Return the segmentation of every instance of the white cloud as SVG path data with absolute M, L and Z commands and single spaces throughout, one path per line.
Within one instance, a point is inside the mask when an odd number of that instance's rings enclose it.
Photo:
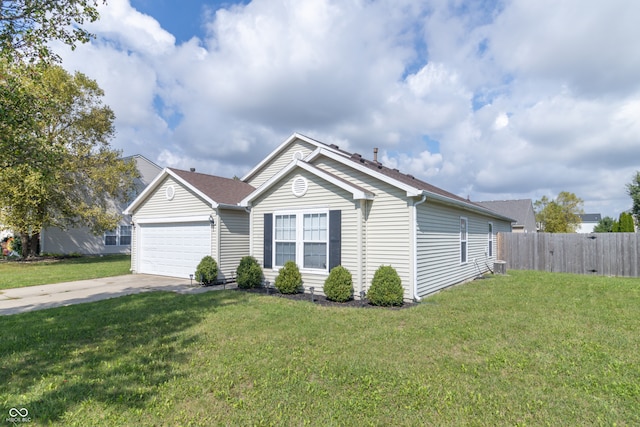
M 105 89 L 105 102 L 116 111 L 118 135 L 114 144 L 128 154 L 141 153 L 162 164 L 230 176 L 243 174 L 295 130 L 370 158 L 373 146 L 380 147 L 383 162 L 473 200 L 551 196 L 566 189 L 587 200 L 587 209 L 603 209 L 602 214 L 616 215 L 631 204 L 624 190 L 640 159 L 640 83 L 640 26 L 636 25 L 640 7 L 627 1 L 464 2 L 437 0 L 427 3 L 410 1 L 348 2 L 333 0 L 257 0 L 208 13 L 207 36 L 180 44 L 156 20 L 133 9 L 127 0 L 114 0 L 100 8 L 102 18 L 91 30 L 98 34 L 98 41 L 63 54 L 65 67 L 84 71 Z

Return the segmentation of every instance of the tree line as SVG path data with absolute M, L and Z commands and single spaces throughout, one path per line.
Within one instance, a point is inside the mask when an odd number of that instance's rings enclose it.
M 536 218 L 541 232 L 556 233 L 572 233 L 576 231 L 582 221 L 580 215 L 584 213 L 583 208 L 583 200 L 572 193 L 563 191 L 553 200 L 545 196 L 534 202 L 534 209 L 536 213 Z M 640 218 L 640 170 L 633 177 L 630 183 L 626 184 L 627 194 L 632 198 L 632 205 L 631 212 L 622 212 L 617 220 L 607 216 L 601 219 L 592 232 L 635 232 L 637 222 Z
M 112 204 L 125 202 L 132 197 L 137 170 L 134 163 L 122 159 L 121 152 L 112 148 L 110 142 L 115 133 L 113 111 L 102 102 L 103 92 L 95 81 L 80 72 L 70 74 L 59 65 L 61 59 L 49 47 L 51 41 L 58 40 L 71 47 L 89 41 L 92 35 L 82 27 L 85 22 L 93 22 L 99 18 L 97 1 L 85 0 L 5 0 L 0 3 L 0 226 L 10 229 L 21 238 L 23 257 L 37 256 L 40 232 L 44 228 L 54 226 L 65 229 L 76 226 L 88 226 L 96 235 L 115 228 L 121 219 L 121 214 L 114 211 Z

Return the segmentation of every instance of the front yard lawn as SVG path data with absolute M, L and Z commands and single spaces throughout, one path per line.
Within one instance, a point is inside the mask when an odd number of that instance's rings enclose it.
M 131 265 L 130 260 L 130 255 L 110 255 L 106 256 L 87 256 L 76 258 L 40 260 L 31 262 L 7 261 L 0 262 L 0 290 L 5 289 L 73 281 L 129 274 Z
M 0 410 L 5 416 L 11 408 L 26 408 L 33 425 L 286 425 L 449 425 L 453 426 L 540 425 L 640 425 L 640 353 L 638 333 L 640 326 L 640 280 L 532 272 L 511 271 L 505 276 L 493 276 L 441 292 L 406 310 L 336 308 L 238 291 L 219 291 L 189 296 L 163 292 L 141 294 L 97 302 L 3 317 L 0 332 Z

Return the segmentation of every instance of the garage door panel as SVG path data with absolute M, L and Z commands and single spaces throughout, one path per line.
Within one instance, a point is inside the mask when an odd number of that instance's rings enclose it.
M 141 225 L 140 234 L 140 243 L 139 247 L 140 255 L 139 272 L 147 274 L 154 274 L 188 278 L 190 274 L 194 274 L 196 268 L 203 256 L 211 254 L 211 228 L 208 222 L 195 222 L 193 223 L 163 224 L 147 224 Z

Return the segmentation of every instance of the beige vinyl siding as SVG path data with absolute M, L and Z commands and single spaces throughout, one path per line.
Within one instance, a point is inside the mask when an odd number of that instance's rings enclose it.
M 294 160 L 294 154 L 299 151 L 302 153 L 303 157 L 306 156 L 316 148 L 315 146 L 304 141 L 296 140 L 294 143 L 287 147 L 281 152 L 276 155 L 270 162 L 266 164 L 246 182 L 256 188 L 257 188 Z
M 206 202 L 191 190 L 179 183 L 169 175 L 156 189 L 138 208 L 133 217 L 134 223 L 138 223 L 139 220 L 156 221 L 161 224 L 165 219 L 172 218 L 203 216 L 208 216 L 213 214 L 216 224 L 220 224 L 215 210 Z M 137 272 L 138 232 L 139 227 L 137 224 L 132 231 L 132 270 Z M 218 261 L 218 251 L 217 236 L 218 234 L 215 229 L 211 234 L 211 256 Z M 171 185 L 175 188 L 174 196 L 172 200 L 168 200 L 166 196 L 166 189 Z
M 252 253 L 258 262 L 263 266 L 264 242 L 264 214 L 286 210 L 309 209 L 314 208 L 330 210 L 341 210 L 341 264 L 352 273 L 356 290 L 358 262 L 357 257 L 357 236 L 359 212 L 359 201 L 354 201 L 351 194 L 303 170 L 296 170 L 281 179 L 279 183 L 253 202 L 252 213 Z M 303 284 L 306 289 L 313 286 L 316 293 L 321 292 L 328 273 L 316 273 L 302 270 Z M 309 188 L 303 197 L 295 197 L 292 192 L 292 180 L 299 175 L 307 179 Z M 265 279 L 273 283 L 278 273 L 277 269 L 264 269 Z
M 472 279 L 492 268 L 497 247 L 494 237 L 494 257 L 489 259 L 487 255 L 488 243 L 488 222 L 493 223 L 494 235 L 510 225 L 503 221 L 483 216 L 473 212 L 456 209 L 452 207 L 439 204 L 427 198 L 426 202 L 418 206 L 417 217 L 417 250 L 417 292 L 419 296 L 424 296 L 449 286 Z M 467 263 L 460 263 L 460 217 L 467 218 L 468 229 L 467 244 L 468 248 Z
M 367 201 L 368 207 L 368 214 L 365 220 L 364 228 L 366 232 L 366 245 L 364 249 L 365 277 L 366 289 L 369 288 L 376 270 L 382 265 L 390 265 L 396 269 L 402 281 L 406 299 L 412 299 L 413 278 L 411 271 L 412 256 L 411 219 L 412 212 L 406 192 L 357 170 L 325 157 L 320 157 L 314 162 L 314 166 L 334 174 L 375 194 L 374 201 Z
M 235 276 L 235 272 L 242 257 L 249 255 L 249 214 L 243 210 L 219 209 L 218 223 L 220 230 L 220 245 L 221 250 L 218 256 L 220 268 L 219 277 L 221 279 Z
M 154 192 L 136 211 L 135 216 L 137 219 L 150 218 L 160 218 L 208 215 L 213 212 L 211 205 L 206 202 L 192 191 L 176 181 L 169 175 Z M 169 201 L 166 197 L 166 190 L 169 185 L 173 185 L 175 192 L 173 199 Z

